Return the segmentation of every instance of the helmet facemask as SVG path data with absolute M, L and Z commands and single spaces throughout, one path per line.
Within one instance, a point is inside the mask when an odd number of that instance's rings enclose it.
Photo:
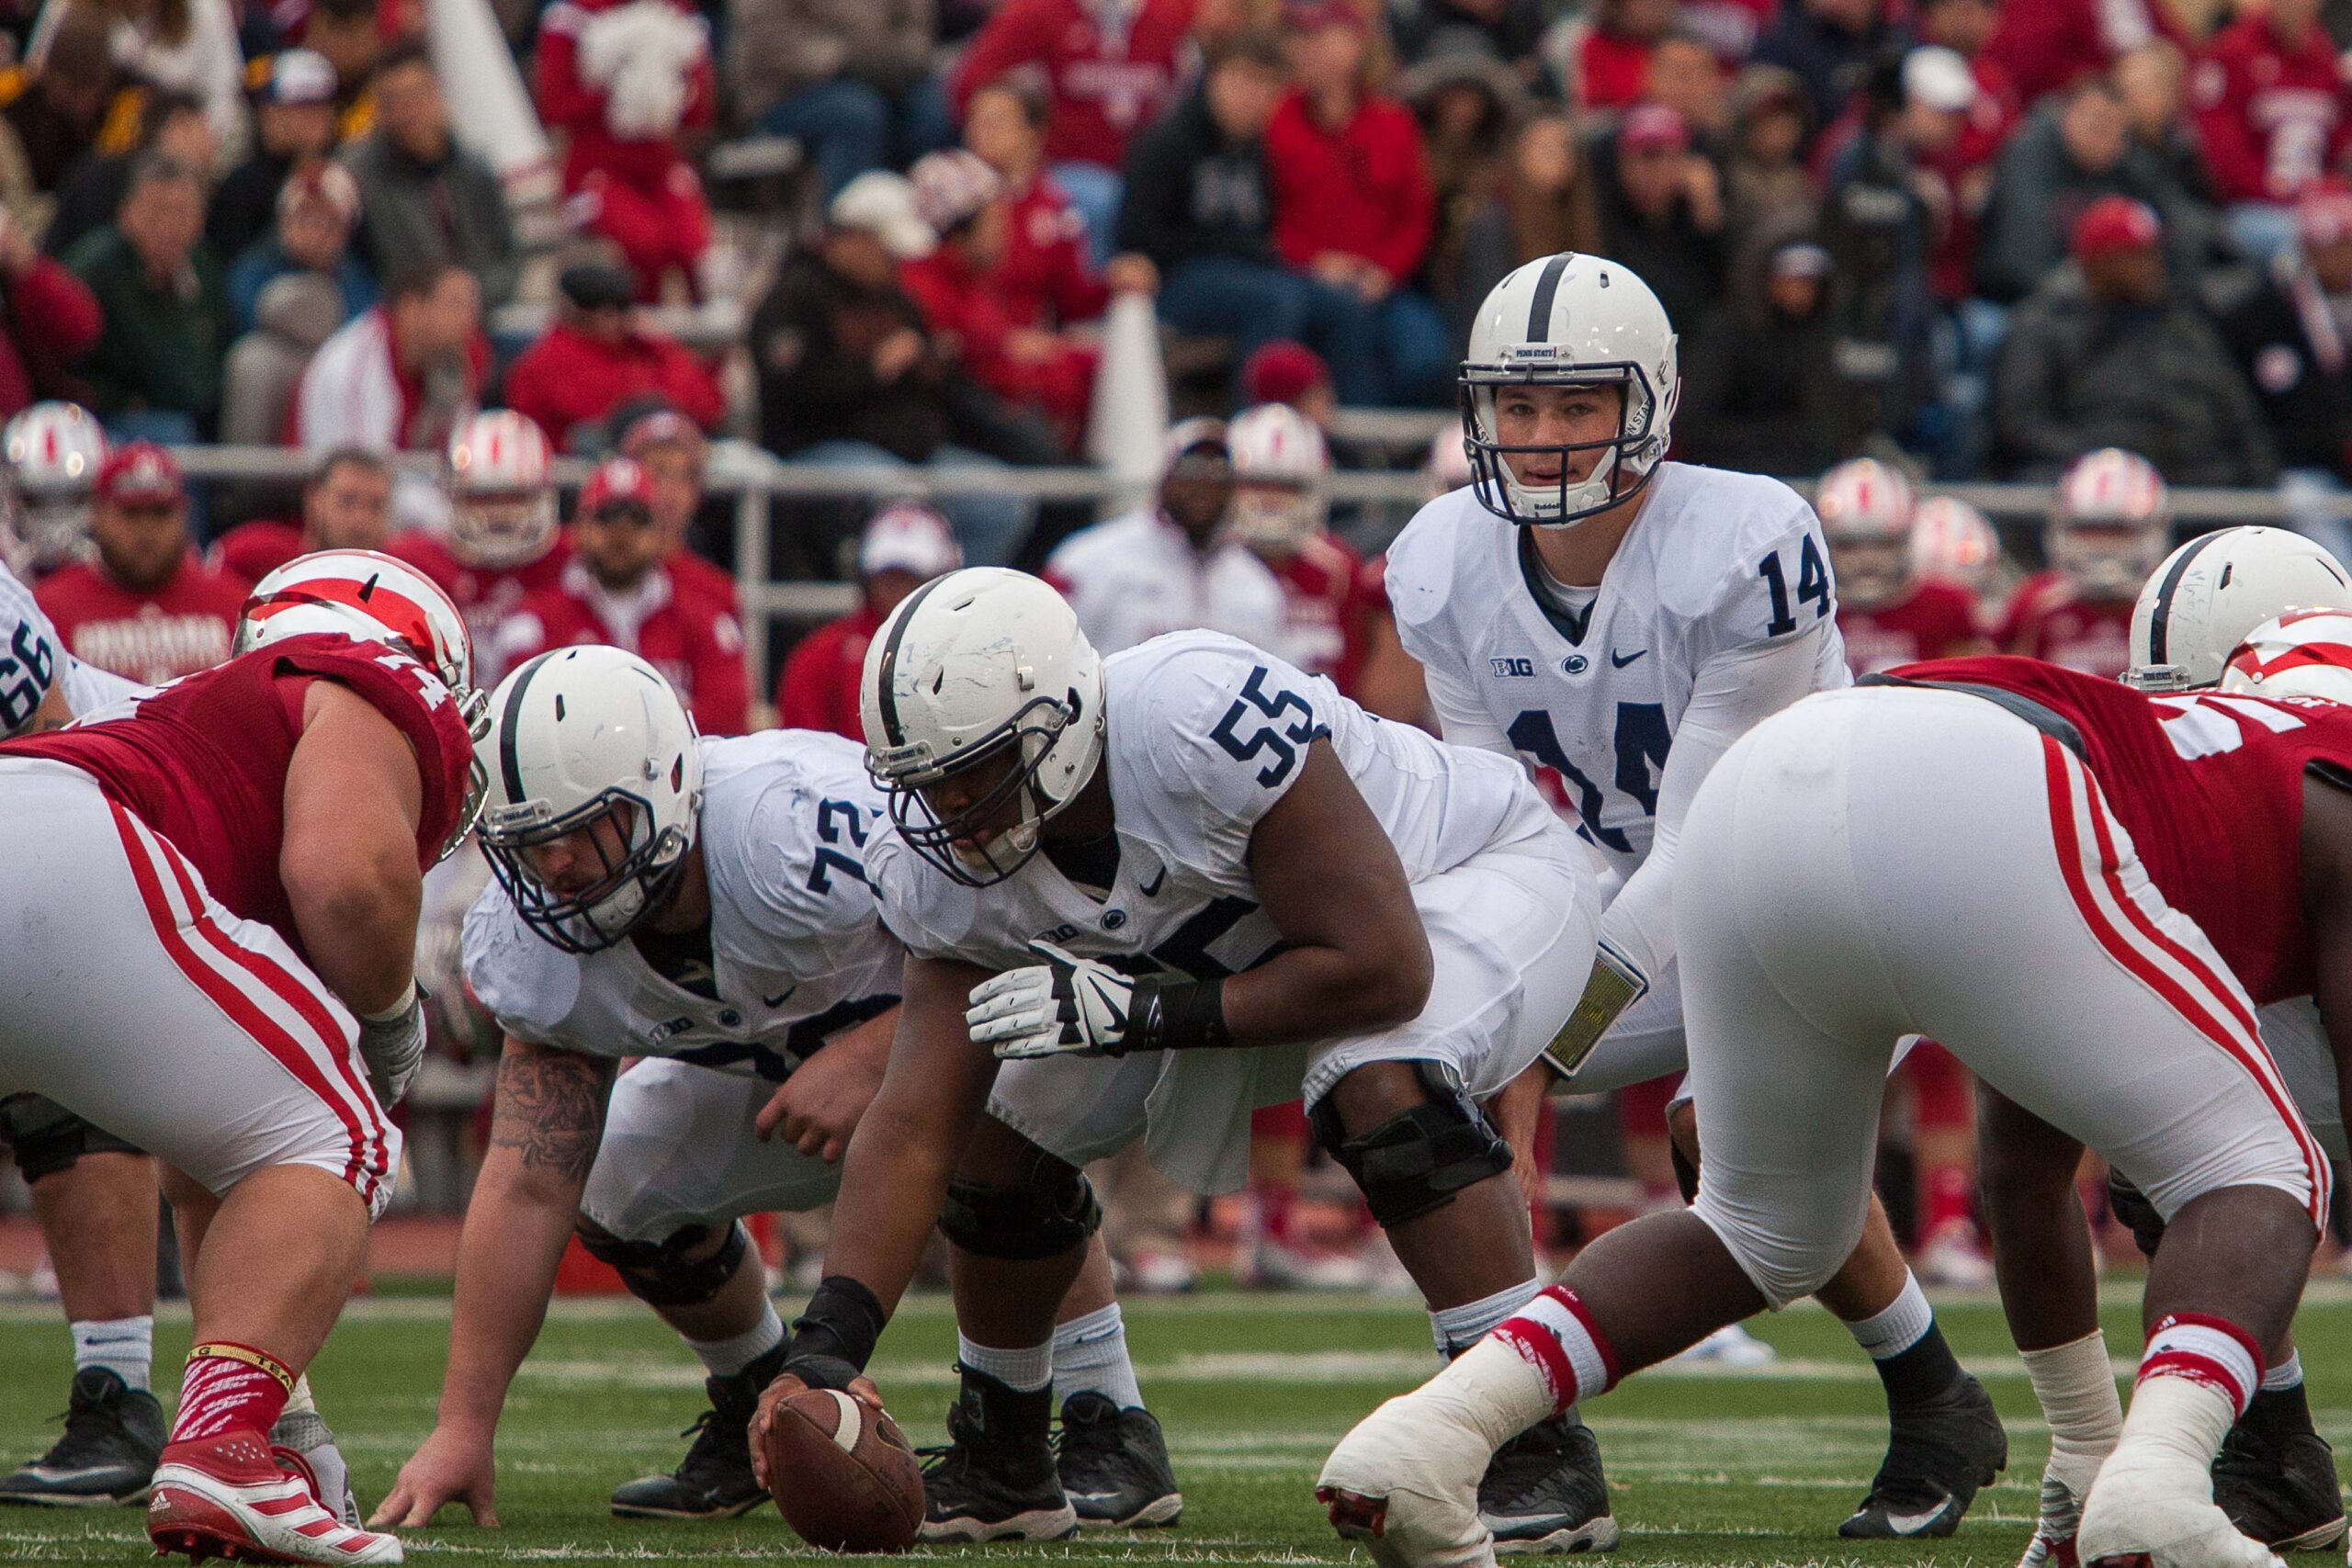
M 945 766 L 934 765 L 930 746 L 919 744 L 869 753 L 869 773 L 887 793 L 890 816 L 903 840 L 919 856 L 956 882 L 973 887 L 993 886 L 1016 874 L 1041 848 L 1043 825 L 1073 800 L 1091 774 L 1075 780 L 1067 796 L 1055 797 L 1039 782 L 1057 745 L 1080 723 L 1082 702 L 1074 689 L 1062 698 L 1037 696 Z M 951 816 L 941 818 L 925 792 L 948 780 L 994 765 L 1003 765 L 1002 775 Z M 997 826 L 1011 810 L 1018 813 L 1010 826 Z
M 1547 528 L 1566 527 L 1611 509 L 1641 493 L 1666 453 L 1665 433 L 1679 389 L 1668 389 L 1662 399 L 1643 367 L 1632 361 L 1561 365 L 1521 346 L 1522 362 L 1463 365 L 1457 391 L 1474 489 L 1482 506 L 1517 524 Z M 1622 392 L 1615 433 L 1609 437 L 1580 443 L 1512 445 L 1501 441 L 1497 406 L 1500 395 L 1512 386 L 1572 387 L 1616 386 Z M 1557 481 L 1530 483 L 1514 471 L 1510 458 L 1547 457 L 1557 459 L 1562 468 Z M 1571 479 L 1575 457 L 1587 452 L 1604 455 L 1583 479 Z
M 655 808 L 644 796 L 615 785 L 565 814 L 550 815 L 540 801 L 493 809 L 481 826 L 481 840 L 494 874 L 524 921 L 545 941 L 568 953 L 583 954 L 609 949 L 665 904 L 677 885 L 693 841 L 692 821 L 654 833 Z M 594 851 L 600 873 L 588 886 L 571 893 L 548 886 L 534 867 L 532 852 L 578 834 Z M 609 835 L 594 830 L 604 821 L 613 825 Z M 624 847 L 616 857 L 608 847 L 608 840 Z
M 0 536 L 12 536 L 19 543 L 12 567 L 24 573 L 41 574 L 85 558 L 89 553 L 93 505 L 88 493 L 40 493 L 11 483 L 0 489 Z
M 1827 541 L 1839 604 L 1860 610 L 1874 609 L 1898 601 L 1910 586 L 1914 576 L 1908 538 L 1878 536 L 1840 539 L 1833 536 Z
M 2053 527 L 2046 548 L 2051 560 L 2081 596 L 2098 603 L 2133 600 L 2161 558 L 2166 536 L 2162 519 L 2140 523 L 2075 521 Z
M 517 491 L 458 491 L 453 493 L 450 524 L 451 543 L 464 564 L 481 570 L 499 570 L 528 564 L 545 554 L 558 528 L 557 498 L 552 489 Z
M 1238 475 L 1226 525 L 1227 533 L 1251 550 L 1281 558 L 1295 553 L 1323 528 L 1327 504 L 1321 484 L 1303 478 L 1255 477 Z

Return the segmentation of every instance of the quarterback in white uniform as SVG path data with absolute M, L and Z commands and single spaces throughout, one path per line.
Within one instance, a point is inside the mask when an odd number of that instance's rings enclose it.
M 1503 752 L 1558 773 L 1585 834 L 1622 881 L 1601 920 L 1595 964 L 1577 1010 L 1546 1061 L 1579 1092 L 1611 1089 L 1686 1066 L 1672 904 L 1677 839 L 1689 805 L 1716 760 L 1756 723 L 1811 693 L 1848 685 L 1830 562 L 1812 508 L 1781 481 L 1665 461 L 1679 387 L 1675 337 L 1655 295 L 1630 269 L 1601 258 L 1567 252 L 1526 264 L 1498 284 L 1480 309 L 1461 380 L 1464 431 L 1474 481 L 1425 505 L 1388 551 L 1387 585 L 1402 643 L 1426 668 L 1430 695 L 1448 740 Z M 1877 1209 L 1864 1244 L 1823 1297 L 1871 1354 L 1887 1388 L 1894 1431 L 1886 1461 L 1840 1534 L 1855 1538 L 1949 1534 L 2006 1457 L 2006 1441 L 1984 1391 L 1959 1369 Z M 1687 1117 L 1677 1118 L 1679 1153 L 1694 1155 Z M 1511 1100 L 1515 1115 L 1532 1110 L 1532 1081 Z
M 1075 1272 L 1097 1213 L 1080 1167 L 1140 1140 L 1161 1172 L 1201 1192 L 1241 1184 L 1252 1109 L 1303 1096 L 1317 1138 L 1352 1177 L 1428 1300 L 1440 1345 L 1469 1344 L 1538 1289 L 1522 1197 L 1483 1104 L 1530 1066 L 1566 1016 L 1591 955 L 1600 863 L 1552 814 L 1517 764 L 1382 722 L 1279 658 L 1216 632 L 1172 633 L 1102 660 L 1057 592 L 1022 573 L 976 569 L 940 579 L 911 596 L 877 632 L 865 670 L 864 715 L 872 768 L 889 784 L 893 830 L 868 855 L 885 919 L 908 944 L 907 1000 L 888 1077 L 850 1150 L 826 1272 L 776 1387 L 846 1382 L 864 1364 L 942 1202 L 954 1256 L 967 1404 L 987 1418 L 951 1426 L 956 1486 L 932 1486 L 930 1533 L 1031 1517 L 1049 1531 L 1058 1501 L 1044 1479 L 1047 1281 Z M 1563 1423 L 1498 1461 L 1492 1495 L 1512 1506 L 1563 1470 L 1578 1483 L 1572 1507 L 1514 1519 L 1532 1546 L 1607 1548 L 1616 1540 L 1589 1432 Z

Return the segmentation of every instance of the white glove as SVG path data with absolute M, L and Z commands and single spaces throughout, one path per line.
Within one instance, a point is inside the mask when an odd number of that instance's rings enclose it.
M 413 985 L 406 1001 L 381 1014 L 361 1016 L 358 1048 L 368 1073 L 370 1085 L 381 1105 L 389 1108 L 401 1100 L 421 1065 L 428 1043 L 422 988 Z
M 1046 963 L 999 974 L 972 989 L 966 1016 L 974 1043 L 991 1045 L 998 1059 L 1016 1060 L 1062 1055 L 1123 1055 L 1136 981 L 1107 964 L 1073 954 L 1040 940 L 1029 944 Z
M 1579 1001 L 1544 1052 L 1544 1061 L 1562 1080 L 1572 1079 L 1611 1025 L 1649 989 L 1649 981 L 1628 961 L 1603 943 L 1599 949 Z

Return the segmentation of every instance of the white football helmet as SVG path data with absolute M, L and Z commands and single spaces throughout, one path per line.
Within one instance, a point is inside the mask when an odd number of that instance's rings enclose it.
M 1932 496 L 1918 503 L 1914 514 L 1912 540 L 1912 569 L 1920 579 L 1958 587 L 1981 596 L 1991 590 L 1999 573 L 2002 548 L 1996 530 L 1981 511 L 1951 496 Z
M 462 615 L 438 586 L 413 567 L 387 555 L 362 549 L 334 549 L 305 554 L 266 576 L 255 585 L 242 609 L 232 649 L 240 655 L 303 635 L 330 634 L 390 646 L 435 671 L 459 705 L 459 714 L 477 743 L 489 732 L 488 698 L 475 687 L 470 638 Z M 458 827 L 440 852 L 447 857 L 474 827 L 488 784 L 478 754 Z
M 1821 477 L 1815 503 L 1832 558 L 1840 601 L 1866 610 L 1896 599 L 1909 587 L 1913 573 L 1909 541 L 1917 502 L 1910 480 L 1902 471 L 1874 458 L 1860 457 L 1839 464 Z
M 509 410 L 478 412 L 458 425 L 447 446 L 444 477 L 450 502 L 449 532 L 453 549 L 469 566 L 493 570 L 526 565 L 544 555 L 553 541 L 559 523 L 557 493 L 551 476 L 550 448 L 541 429 L 528 417 Z
M 1569 252 L 1529 261 L 1497 284 L 1478 309 L 1457 383 L 1465 441 L 1477 498 L 1488 510 L 1517 524 L 1553 527 L 1572 525 L 1638 493 L 1667 453 L 1679 388 L 1676 336 L 1657 297 L 1634 271 L 1606 258 Z M 1501 441 L 1497 420 L 1497 395 L 1510 386 L 1620 386 L 1623 400 L 1614 437 L 1569 446 L 1510 446 Z M 1566 464 L 1585 451 L 1601 454 L 1588 478 L 1571 483 Z M 1518 468 L 1564 464 L 1556 479 L 1523 480 Z
M 2109 447 L 2087 454 L 2070 466 L 2059 482 L 2045 533 L 2045 555 L 2084 598 L 2112 602 L 2135 594 L 2164 556 L 2170 520 L 2168 494 L 2163 479 L 2146 459 L 2120 448 Z
M 2219 683 L 2224 693 L 2275 698 L 2302 698 L 2352 704 L 2352 615 L 2333 609 L 2296 611 L 2267 621 L 2255 628 L 2231 656 Z
M 76 403 L 46 400 L 21 411 L 0 432 L 0 455 L 5 455 L 5 482 L 0 482 L 0 559 L 19 572 L 43 573 L 80 557 L 86 548 L 95 481 L 109 453 L 109 444 L 96 416 Z
M 1042 825 L 1074 799 L 1101 762 L 1105 733 L 1102 665 L 1066 601 L 1044 581 L 1009 569 L 972 568 L 945 574 L 915 590 L 877 628 L 867 649 L 861 681 L 861 714 L 872 775 L 888 791 L 892 819 L 910 848 L 953 879 L 973 886 L 992 885 L 1016 874 L 1040 847 Z M 951 790 L 936 806 L 926 793 L 966 774 L 976 774 L 971 790 Z
M 2148 579 L 2138 597 L 2130 630 L 2131 666 L 2122 679 L 2143 692 L 2177 692 L 2211 686 L 2220 681 L 2231 655 L 2259 624 L 2291 611 L 2320 609 L 2352 611 L 2352 577 L 2323 547 L 2285 528 L 2239 525 L 2203 535 L 2177 547 Z
M 1284 403 L 1265 403 L 1244 411 L 1227 423 L 1227 437 L 1236 487 L 1226 526 L 1246 547 L 1263 555 L 1287 557 L 1324 527 L 1328 510 L 1328 484 L 1331 466 L 1327 445 L 1319 429 L 1299 411 Z
M 523 919 L 544 940 L 567 953 L 584 953 L 613 947 L 670 895 L 696 836 L 704 776 L 698 738 L 690 716 L 666 680 L 647 661 L 618 648 L 590 645 L 560 648 L 529 660 L 503 679 L 491 701 L 495 724 L 476 749 L 492 785 L 479 836 L 496 876 Z M 548 846 L 568 840 L 566 856 L 551 864 Z

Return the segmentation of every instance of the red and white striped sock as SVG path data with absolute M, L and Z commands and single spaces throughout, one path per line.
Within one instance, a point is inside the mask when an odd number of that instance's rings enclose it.
M 2179 1378 L 2210 1386 L 2230 1402 L 2234 1416 L 2243 1416 L 2260 1382 L 2264 1359 L 2260 1347 L 2243 1327 L 2222 1317 L 2200 1314 L 2173 1314 L 2160 1320 L 2149 1333 L 2137 1380 L 2141 1385 L 2157 1378 Z
M 268 1433 L 286 1405 L 295 1380 L 290 1371 L 268 1354 L 242 1345 L 222 1341 L 199 1345 L 192 1348 L 184 1375 L 179 1403 L 169 1441 L 175 1443 L 213 1437 L 234 1429 Z
M 1583 1399 L 1606 1392 L 1618 1380 L 1615 1355 L 1577 1295 L 1566 1287 L 1556 1285 L 1544 1289 L 1494 1330 L 1493 1338 L 1509 1347 L 1539 1373 L 1552 1400 L 1552 1414 L 1563 1413 Z

